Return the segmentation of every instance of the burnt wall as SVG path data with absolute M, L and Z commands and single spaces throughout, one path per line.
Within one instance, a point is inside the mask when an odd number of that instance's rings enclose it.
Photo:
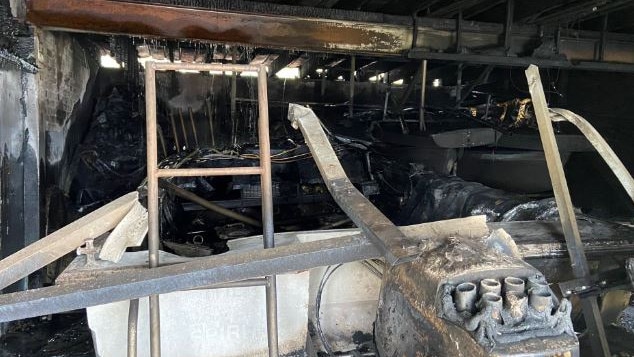
M 36 86 L 37 78 L 36 69 L 31 63 L 32 41 L 28 28 L 15 19 L 9 1 L 4 0 L 0 2 L 0 161 L 0 254 L 4 257 L 39 239 L 40 207 L 39 185 L 41 176 L 41 167 L 39 159 L 42 148 L 41 135 L 41 126 L 38 115 Z M 12 291 L 26 288 L 29 282 L 26 278 L 5 290 Z
M 39 108 L 41 121 L 44 122 L 46 143 L 45 147 L 46 181 L 48 186 L 57 186 L 65 193 L 69 184 L 69 165 L 70 159 L 88 127 L 94 103 L 95 80 L 98 72 L 97 53 L 95 46 L 80 36 L 66 33 L 37 30 L 36 35 L 36 47 L 38 75 Z

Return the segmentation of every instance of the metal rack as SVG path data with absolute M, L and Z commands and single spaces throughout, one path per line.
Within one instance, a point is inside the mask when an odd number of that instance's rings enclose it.
M 163 177 L 248 175 L 261 175 L 263 241 L 265 249 L 275 247 L 274 236 L 272 188 L 267 83 L 266 66 L 256 65 L 176 63 L 165 63 L 147 62 L 145 66 L 145 82 L 147 154 L 148 219 L 149 223 L 148 232 L 149 268 L 159 267 L 159 179 Z M 170 169 L 158 169 L 156 81 L 156 71 L 172 71 L 180 69 L 202 71 L 241 72 L 258 72 L 258 102 L 259 106 L 258 135 L 260 150 L 260 161 L 258 167 L 204 168 Z M 276 275 L 269 275 L 262 283 L 266 289 L 267 334 L 268 338 L 269 356 L 278 356 Z M 150 353 L 152 357 L 160 357 L 160 308 L 158 295 L 150 295 Z M 251 281 L 233 283 L 232 287 L 241 287 L 254 286 Z

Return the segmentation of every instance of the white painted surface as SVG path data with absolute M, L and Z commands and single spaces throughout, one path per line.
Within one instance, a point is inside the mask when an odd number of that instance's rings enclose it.
M 178 357 L 208 357 L 267 356 L 267 346 L 265 300 L 265 287 L 245 287 L 177 292 L 160 296 L 161 318 L 161 348 L 163 356 Z M 307 328 L 309 272 L 278 275 L 278 298 L 279 344 L 281 355 L 304 349 L 306 340 Z M 127 349 L 127 321 L 129 302 L 125 301 L 105 305 L 87 308 L 88 324 L 92 331 L 97 357 L 125 356 Z M 140 301 L 139 324 L 138 357 L 149 357 L 149 326 L 147 297 Z

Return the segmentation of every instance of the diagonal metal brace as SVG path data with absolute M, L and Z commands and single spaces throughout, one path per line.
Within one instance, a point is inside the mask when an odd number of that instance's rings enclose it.
M 290 104 L 288 117 L 295 129 L 300 129 L 310 150 L 325 183 L 333 198 L 341 208 L 372 242 L 391 265 L 401 264 L 416 259 L 417 243 L 409 239 L 354 186 L 345 173 L 322 127 L 320 121 L 311 109 L 295 104 Z

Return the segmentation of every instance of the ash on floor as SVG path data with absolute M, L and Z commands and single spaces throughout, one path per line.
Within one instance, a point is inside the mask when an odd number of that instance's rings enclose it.
M 95 357 L 91 334 L 87 324 L 86 315 L 82 313 L 55 315 L 50 320 L 37 318 L 20 321 L 12 324 L 4 335 L 0 339 L 0 357 L 20 357 L 24 356 L 43 357 Z

